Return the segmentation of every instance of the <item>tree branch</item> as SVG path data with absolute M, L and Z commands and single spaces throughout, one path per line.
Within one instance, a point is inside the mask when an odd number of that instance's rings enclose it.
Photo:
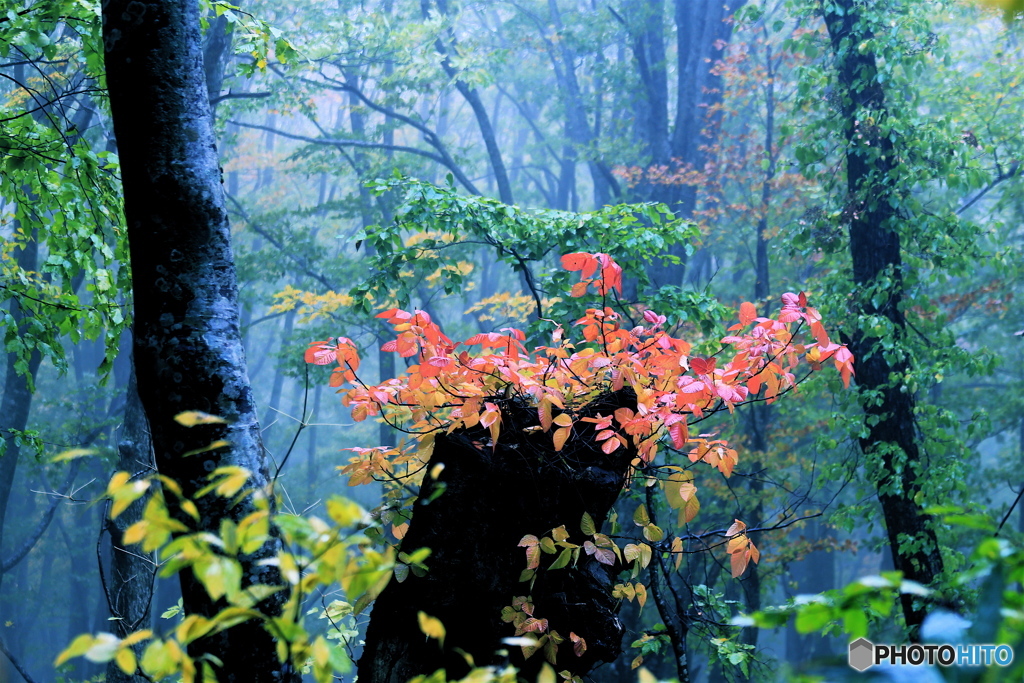
M 74 480 L 77 475 L 81 460 L 76 459 L 72 464 L 63 488 L 69 492 L 63 495 L 53 494 L 50 502 L 46 510 L 34 529 L 27 537 L 20 547 L 0 563 L 0 575 L 5 574 L 20 562 L 34 547 L 48 527 L 61 501 L 71 497 L 71 488 Z
M 268 92 L 246 92 L 234 93 L 229 90 L 228 92 L 213 98 L 210 101 L 211 106 L 214 106 L 222 101 L 229 99 L 256 99 L 269 97 L 272 93 Z
M 14 656 L 7 647 L 1 637 L 0 640 L 0 650 L 8 659 L 14 667 L 27 683 L 38 683 L 28 672 L 18 660 Z
M 1014 162 L 1008 170 L 1004 173 L 1000 173 L 984 188 L 974 197 L 956 211 L 954 215 L 960 215 L 983 197 L 996 186 L 1004 181 L 1020 175 L 1020 162 Z
M 337 148 L 352 147 L 371 149 L 379 149 L 413 154 L 427 158 L 449 169 L 452 173 L 467 190 L 476 195 L 480 194 L 470 179 L 448 158 L 417 148 L 406 146 L 347 139 L 317 138 L 290 133 L 271 127 L 232 120 L 230 123 L 241 127 L 265 131 L 285 138 L 292 139 L 312 144 L 337 147 Z

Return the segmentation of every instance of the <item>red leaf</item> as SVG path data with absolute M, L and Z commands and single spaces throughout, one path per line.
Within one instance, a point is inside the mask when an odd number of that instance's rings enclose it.
M 562 267 L 569 271 L 576 271 L 581 270 L 586 266 L 588 262 L 595 261 L 594 257 L 587 253 L 571 253 L 562 256 L 561 261 Z
M 712 373 L 716 367 L 717 359 L 713 358 L 704 359 L 697 357 L 692 357 L 689 362 L 692 370 L 699 375 L 706 375 Z

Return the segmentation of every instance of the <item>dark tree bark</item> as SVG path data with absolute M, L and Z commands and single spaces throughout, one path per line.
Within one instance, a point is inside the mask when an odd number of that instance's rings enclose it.
M 239 332 L 236 279 L 200 43 L 198 3 L 169 0 L 111 0 L 103 6 L 103 30 L 108 88 L 121 165 L 134 286 L 134 361 L 140 396 L 150 425 L 158 471 L 178 481 L 189 498 L 208 481 L 207 475 L 220 466 L 240 466 L 251 472 L 251 489 L 265 496 L 270 481 Z M 299 681 L 299 676 L 288 663 L 278 662 L 274 638 L 257 622 L 251 621 L 194 642 L 189 649 L 192 656 L 213 655 L 224 663 L 216 673 L 221 683 Z M 240 519 L 258 508 L 253 493 L 237 504 L 209 495 L 196 501 L 200 514 L 198 530 L 218 533 L 221 518 Z M 270 540 L 251 556 L 241 557 L 244 584 L 281 584 L 276 571 L 259 563 L 276 554 L 278 543 Z M 186 612 L 211 616 L 219 610 L 191 572 L 180 574 Z M 180 412 L 198 410 L 224 418 L 229 423 L 183 428 L 174 419 Z M 264 614 L 279 614 L 286 592 L 280 591 L 259 605 Z M 183 453 L 204 448 L 217 439 L 226 439 L 231 445 L 185 458 Z
M 862 5 L 854 0 L 840 0 L 824 3 L 824 14 L 836 62 L 842 118 L 845 128 L 850 249 L 858 315 L 863 319 L 881 317 L 890 323 L 896 350 L 885 351 L 884 340 L 857 328 L 848 347 L 857 359 L 857 381 L 868 434 L 859 440 L 864 455 L 879 464 L 872 468 L 887 531 L 895 568 L 914 581 L 928 585 L 942 572 L 943 563 L 931 519 L 916 501 L 923 464 L 915 421 L 915 396 L 901 379 L 910 371 L 906 352 L 899 350 L 906 340 L 906 322 L 900 307 L 903 303 L 903 269 L 900 240 L 894 192 L 898 170 L 893 144 L 888 135 L 880 135 L 872 120 L 880 125 L 888 114 L 884 89 L 877 79 L 876 54 L 858 47 L 873 38 L 870 26 L 862 14 Z M 900 603 L 913 638 L 925 616 L 925 607 L 915 604 L 912 596 L 903 594 Z
M 231 55 L 231 47 L 233 36 L 233 24 L 228 21 L 227 15 L 211 18 L 203 43 L 203 58 L 206 87 L 210 104 L 215 115 L 217 105 L 221 100 L 220 92 L 223 84 L 226 68 Z
M 110 534 L 110 562 L 105 589 L 115 635 L 122 639 L 133 632 L 149 627 L 157 566 L 153 553 L 146 553 L 138 546 L 126 547 L 122 541 L 125 529 L 140 519 L 148 496 L 134 502 L 115 520 L 106 520 L 105 530 Z M 129 377 L 121 438 L 118 444 L 118 470 L 130 472 L 136 478 L 150 474 L 154 467 L 152 445 L 144 410 L 138 395 L 134 370 Z M 116 662 L 110 661 L 106 670 L 106 683 L 145 683 L 145 678 L 123 672 Z M 135 645 L 136 657 L 141 658 L 145 643 Z
M 445 466 L 438 480 L 445 488 L 437 499 L 429 501 L 439 484 L 427 479 L 402 546 L 406 553 L 423 546 L 431 549 L 425 576 L 409 575 L 403 583 L 393 579 L 374 604 L 358 675 L 363 683 L 404 683 L 412 676 L 446 668 L 450 679 L 461 677 L 469 667 L 454 647 L 469 653 L 477 666 L 501 664 L 506 658 L 495 652 L 505 649 L 525 680 L 535 679 L 545 657 L 540 650 L 524 662 L 519 648 L 503 645 L 500 639 L 514 635 L 512 626 L 502 621 L 500 612 L 518 596 L 532 595 L 536 617 L 549 619 L 550 628 L 566 639 L 559 649 L 555 668 L 583 676 L 599 661 L 613 661 L 621 652 L 622 627 L 616 615 L 619 602 L 610 596 L 615 570 L 582 553 L 578 565 L 552 571 L 539 570 L 533 587 L 518 580 L 526 566 L 525 552 L 517 545 L 525 534 L 543 535 L 564 524 L 574 543 L 583 544 L 579 522 L 588 511 L 599 527 L 621 491 L 634 450 L 621 448 L 607 456 L 595 445 L 593 429 L 576 431 L 561 453 L 553 452 L 550 433 L 522 431 L 537 424 L 536 409 L 514 400 L 502 400 L 502 433 L 495 450 L 490 449 L 488 431 L 481 427 L 438 436 L 428 470 L 441 462 Z M 593 402 L 584 415 L 610 414 L 619 406 L 635 407 L 635 397 L 627 390 Z M 443 648 L 420 633 L 417 617 L 419 610 L 440 619 L 448 630 Z M 583 657 L 575 657 L 569 635 L 571 631 L 584 638 L 588 647 Z M 545 554 L 542 568 L 556 556 Z

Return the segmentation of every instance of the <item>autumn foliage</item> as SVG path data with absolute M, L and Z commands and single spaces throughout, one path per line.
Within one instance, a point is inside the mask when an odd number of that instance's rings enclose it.
M 632 465 L 639 470 L 656 464 L 661 447 L 683 452 L 692 463 L 702 461 L 730 477 L 738 461 L 737 452 L 709 434 L 691 434 L 691 425 L 712 413 L 754 400 L 771 402 L 798 384 L 797 370 L 803 361 L 812 371 L 831 360 L 847 385 L 854 371 L 852 353 L 830 340 L 817 311 L 807 306 L 806 295 L 786 293 L 777 318 L 761 317 L 751 302 L 740 305 L 738 323 L 730 327 L 719 352 L 707 357 L 691 354 L 691 344 L 661 329 L 667 318 L 648 308 L 638 315 L 643 324 L 630 324 L 624 314 L 606 305 L 590 308 L 575 324 L 580 338 L 572 342 L 562 327 L 555 325 L 551 344 L 527 351 L 523 331 L 507 328 L 454 343 L 424 311 L 388 310 L 378 315 L 393 326 L 397 336 L 382 349 L 418 359 L 402 376 L 371 386 L 358 380 L 359 358 L 352 341 L 344 337 L 311 343 L 305 354 L 306 362 L 324 365 L 335 363 L 331 386 L 349 385 L 342 398 L 356 422 L 379 415 L 418 435 L 418 444 L 406 449 L 352 449 L 358 454 L 344 470 L 353 485 L 376 479 L 388 481 L 423 470 L 437 432 L 484 426 L 490 434 L 490 442 L 479 446 L 494 449 L 502 436 L 503 420 L 497 397 L 515 396 L 535 406 L 541 430 L 550 434 L 556 452 L 588 422 L 603 452 L 609 454 L 629 444 L 639 455 Z M 608 254 L 573 253 L 561 257 L 562 267 L 582 274 L 571 295 L 583 297 L 591 286 L 605 301 L 612 290 L 621 290 L 622 270 Z M 679 511 L 679 523 L 689 522 L 699 508 L 691 471 L 668 464 L 664 484 L 668 504 Z M 636 394 L 636 410 L 624 406 L 607 415 L 580 418 L 580 410 L 596 398 L 627 387 Z M 738 522 L 729 532 L 733 573 L 738 575 L 759 556 Z

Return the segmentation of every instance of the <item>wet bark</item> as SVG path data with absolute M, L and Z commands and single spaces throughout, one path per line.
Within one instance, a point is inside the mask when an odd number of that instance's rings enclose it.
M 901 347 L 906 341 L 906 323 L 901 308 L 903 301 L 903 268 L 898 223 L 893 178 L 899 175 L 893 145 L 888 135 L 880 135 L 872 120 L 880 124 L 888 114 L 884 89 L 878 81 L 875 53 L 858 48 L 873 36 L 861 12 L 861 5 L 853 0 L 842 0 L 825 6 L 825 19 L 835 57 L 842 117 L 845 127 L 850 247 L 857 312 L 863 320 L 878 316 L 888 321 L 894 338 L 887 342 L 858 328 L 848 346 L 857 360 L 857 380 L 868 434 L 859 440 L 863 453 L 878 463 L 872 472 L 882 509 L 895 568 L 914 581 L 928 585 L 942 572 L 943 563 L 931 519 L 916 501 L 923 464 L 915 421 L 915 396 L 901 380 L 909 372 L 909 360 Z M 903 594 L 900 601 L 912 638 L 926 615 L 923 605 L 915 605 L 912 595 Z
M 446 668 L 449 678 L 459 678 L 469 669 L 457 647 L 470 654 L 478 667 L 507 661 L 499 651 L 509 650 L 508 661 L 520 668 L 522 678 L 533 681 L 543 664 L 543 651 L 524 661 L 519 647 L 503 646 L 501 639 L 515 635 L 513 627 L 501 620 L 501 609 L 512 604 L 514 596 L 532 596 L 537 618 L 549 619 L 550 628 L 567 640 L 558 649 L 555 669 L 584 675 L 600 661 L 613 661 L 621 652 L 622 627 L 616 615 L 619 603 L 610 596 L 615 571 L 582 553 L 578 565 L 552 571 L 540 570 L 532 587 L 518 580 L 526 565 L 525 552 L 517 545 L 525 534 L 543 535 L 564 524 L 573 543 L 584 543 L 579 524 L 585 511 L 600 525 L 621 491 L 634 451 L 621 448 L 607 456 L 595 445 L 593 429 L 585 428 L 575 432 L 560 454 L 553 451 L 550 433 L 522 431 L 537 424 L 536 409 L 515 400 L 502 401 L 502 433 L 493 451 L 487 430 L 480 427 L 438 436 L 428 470 L 441 462 L 445 466 L 436 483 L 427 479 L 402 547 L 406 552 L 429 546 L 428 571 L 424 576 L 410 575 L 401 583 L 393 579 L 374 604 L 363 655 L 359 662 L 359 680 L 370 683 L 404 683 L 412 676 Z M 585 414 L 610 414 L 619 406 L 635 407 L 635 397 L 627 389 L 590 404 Z M 448 630 L 443 648 L 420 632 L 417 620 L 419 610 L 440 619 Z M 571 631 L 584 638 L 588 647 L 583 657 L 575 657 L 569 635 Z M 430 501 L 438 486 L 444 486 L 443 494 Z M 544 555 L 542 568 L 556 556 Z
M 120 156 L 134 287 L 134 360 L 139 392 L 150 426 L 158 471 L 176 480 L 189 498 L 208 481 L 208 474 L 220 466 L 240 466 L 251 472 L 249 484 L 256 493 L 267 490 L 269 475 L 239 333 L 237 285 L 200 43 L 198 3 L 167 0 L 111 0 L 103 6 L 103 37 L 113 122 Z M 221 683 L 300 680 L 289 664 L 278 662 L 274 638 L 255 620 L 194 642 L 189 648 L 191 656 L 213 655 L 224 663 L 216 672 Z M 200 515 L 197 530 L 218 533 L 222 517 L 238 520 L 258 509 L 252 494 L 236 504 L 212 495 L 196 500 Z M 270 541 L 252 555 L 241 557 L 244 584 L 280 584 L 276 571 L 259 563 L 276 554 L 278 543 Z M 222 607 L 210 599 L 200 583 L 187 571 L 180 575 L 186 612 L 212 616 Z M 185 428 L 173 419 L 181 412 L 195 410 L 220 416 L 229 423 Z M 282 590 L 258 606 L 265 614 L 279 614 L 285 596 Z M 202 449 L 222 438 L 231 445 L 186 458 L 186 452 Z

